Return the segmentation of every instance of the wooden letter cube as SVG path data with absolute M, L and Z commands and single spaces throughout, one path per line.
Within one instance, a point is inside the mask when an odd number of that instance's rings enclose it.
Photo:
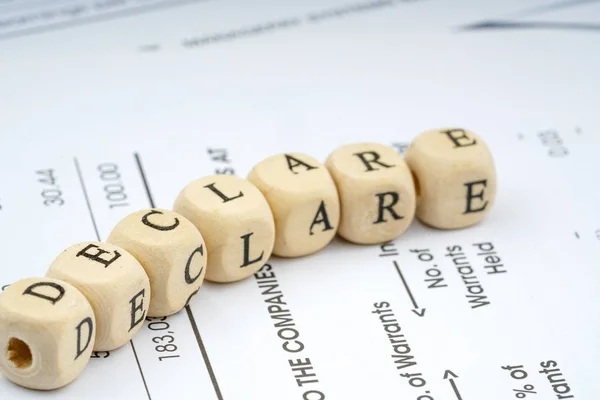
M 275 242 L 273 254 L 285 257 L 295 257 L 307 255 L 315 252 L 326 246 L 336 234 L 339 222 L 340 212 L 339 200 L 336 187 L 326 167 L 313 158 L 303 154 L 293 153 L 275 155 L 264 160 L 255 166 L 247 178 L 263 193 L 269 204 L 275 220 Z
M 203 282 L 206 271 L 207 254 L 206 247 L 202 236 L 196 227 L 187 219 L 181 215 L 171 211 L 160 209 L 147 209 L 130 214 L 116 225 L 106 241 L 125 249 L 133 255 L 142 265 L 150 279 L 152 296 L 148 312 L 149 316 L 158 317 L 171 315 L 181 310 L 198 291 Z
M 24 387 L 42 390 L 56 389 L 69 383 L 79 376 L 89 361 L 95 339 L 95 316 L 91 305 L 81 292 L 68 283 L 48 278 L 26 278 L 18 281 L 7 287 L 0 295 L 0 347 L 2 351 L 0 358 L 0 367 L 9 380 Z
M 441 129 L 424 132 L 415 138 L 406 152 L 406 160 L 414 175 L 419 191 L 416 217 L 422 222 L 433 227 L 443 229 L 453 229 L 466 227 L 478 223 L 488 214 L 495 200 L 496 188 L 496 174 L 492 156 L 487 146 L 481 138 L 472 132 L 462 129 Z
M 229 175 L 216 175 L 206 177 L 193 181 L 181 191 L 174 204 L 174 210 L 189 219 L 200 231 L 206 242 L 208 261 L 205 279 L 216 282 L 231 282 L 240 280 L 252 275 L 266 263 L 272 252 L 275 237 L 273 215 L 266 200 L 260 191 L 248 181 L 238 177 Z
M 140 264 L 133 256 L 123 249 L 112 244 L 100 242 L 83 242 L 74 245 L 65 250 L 53 261 L 48 270 L 46 276 L 67 282 L 74 286 L 85 295 L 92 307 L 96 317 L 96 341 L 94 347 L 94 351 L 108 351 L 113 350 L 127 343 L 137 332 L 142 326 L 150 301 L 150 285 L 148 277 Z
M 341 206 L 341 218 L 338 234 L 349 241 L 361 244 L 374 244 L 388 241 L 397 237 L 407 229 L 414 218 L 416 202 L 414 183 L 409 169 L 400 154 L 393 148 L 379 144 L 363 143 L 343 146 L 337 149 L 329 155 L 326 164 L 337 187 Z

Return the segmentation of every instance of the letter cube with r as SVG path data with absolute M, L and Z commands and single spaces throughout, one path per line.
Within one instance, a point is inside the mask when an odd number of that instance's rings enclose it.
M 167 317 L 186 307 L 198 292 L 204 280 L 221 283 L 236 282 L 254 275 L 262 289 L 274 276 L 274 266 L 267 263 L 272 255 L 283 257 L 300 257 L 315 253 L 328 245 L 336 234 L 350 242 L 361 244 L 390 243 L 407 230 L 415 217 L 427 225 L 442 229 L 458 229 L 478 223 L 488 214 L 495 200 L 496 177 L 493 159 L 486 144 L 473 132 L 454 128 L 427 131 L 417 136 L 407 149 L 405 159 L 392 147 L 374 143 L 359 143 L 342 146 L 334 150 L 323 163 L 304 153 L 282 153 L 271 156 L 256 164 L 245 179 L 227 174 L 208 176 L 192 181 L 179 192 L 171 210 L 152 208 L 131 213 L 117 223 L 105 242 L 95 241 L 74 244 L 59 254 L 49 267 L 45 278 L 28 278 L 12 283 L 0 296 L 0 345 L 6 352 L 0 359 L 0 368 L 12 382 L 34 389 L 54 389 L 68 384 L 82 372 L 93 351 L 112 351 L 128 343 L 141 328 L 146 317 Z M 287 312 L 279 304 L 269 305 L 269 314 Z M 494 256 L 490 268 L 501 269 L 500 258 Z M 290 334 L 298 336 L 297 330 L 289 328 Z

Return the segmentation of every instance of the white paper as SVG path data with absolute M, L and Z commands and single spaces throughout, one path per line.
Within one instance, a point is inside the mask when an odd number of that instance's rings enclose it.
M 322 160 L 340 144 L 371 140 L 401 148 L 422 131 L 443 126 L 461 126 L 479 133 L 491 147 L 497 168 L 499 186 L 496 204 L 487 219 L 475 227 L 456 231 L 440 231 L 414 224 L 384 252 L 381 246 L 357 246 L 335 239 L 325 250 L 306 258 L 269 260 L 304 349 L 296 354 L 285 350 L 256 277 L 229 285 L 204 284 L 189 308 L 159 324 L 148 321 L 131 343 L 114 352 L 96 354 L 80 377 L 60 391 L 30 392 L 0 377 L 0 398 L 221 399 L 386 399 L 444 400 L 571 399 L 593 400 L 599 396 L 600 322 L 600 189 L 597 184 L 600 87 L 600 3 L 592 2 L 505 1 L 496 3 L 468 1 L 251 1 L 68 1 L 0 0 L 0 21 L 76 4 L 92 13 L 71 18 L 69 24 L 40 20 L 25 27 L 0 23 L 0 287 L 27 276 L 42 276 L 53 259 L 72 243 L 106 238 L 113 226 L 127 214 L 153 205 L 169 209 L 181 188 L 193 179 L 230 167 L 242 178 L 263 157 L 285 151 L 305 152 Z M 395 365 L 394 349 L 376 312 L 388 302 L 413 358 Z M 468 288 L 448 253 L 451 246 L 461 247 L 486 298 L 469 304 Z M 289 361 L 309 358 L 317 381 L 299 386 Z M 172 334 L 177 351 L 159 353 L 152 338 Z M 504 273 L 494 273 L 479 253 L 492 246 Z M 98 167 L 118 169 L 118 182 L 101 181 Z M 53 169 L 55 187 L 39 182 L 40 170 Z M 104 185 L 121 193 L 109 201 Z M 417 254 L 432 254 L 433 261 L 419 261 Z M 228 163 L 213 160 L 226 151 Z

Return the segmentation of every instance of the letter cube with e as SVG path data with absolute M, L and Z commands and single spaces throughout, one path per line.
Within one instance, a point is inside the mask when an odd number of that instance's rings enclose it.
M 149 209 L 135 212 L 127 216 L 116 225 L 106 241 L 128 250 L 140 262 L 150 279 L 152 296 L 147 316 L 158 317 L 171 315 L 181 310 L 198 291 L 203 282 L 206 271 L 207 253 L 203 237 L 195 226 L 187 219 L 181 215 L 171 211 L 160 209 Z
M 201 178 L 190 183 L 179 194 L 174 205 L 174 211 L 188 218 L 201 232 L 206 244 L 208 255 L 207 269 L 205 279 L 216 282 L 234 282 L 250 276 L 260 269 L 268 260 L 273 250 L 275 233 L 274 219 L 266 199 L 258 189 L 248 181 L 232 175 L 215 175 Z
M 129 253 L 125 250 L 112 244 L 101 242 L 83 242 L 74 245 L 65 250 L 53 261 L 48 270 L 46 276 L 67 282 L 74 286 L 83 293 L 90 303 L 96 316 L 96 341 L 94 347 L 94 351 L 108 351 L 113 350 L 127 343 L 137 332 L 141 327 L 150 303 L 150 283 L 148 277 L 139 262 Z
M 492 156 L 485 142 L 475 133 L 462 129 L 439 129 L 425 132 L 417 136 L 406 151 L 406 160 L 414 175 L 419 190 L 416 215 L 420 221 L 430 226 L 441 229 L 454 229 L 466 227 L 478 223 L 488 214 L 495 200 L 496 188 L 496 174 Z
M 341 207 L 341 218 L 338 234 L 349 241 L 361 244 L 373 244 L 388 241 L 397 237 L 408 228 L 414 217 L 416 204 L 414 183 L 409 169 L 400 154 L 393 148 L 379 144 L 364 143 L 342 146 L 331 153 L 325 163 L 338 189 Z
M 325 247 L 334 237 L 338 228 L 340 213 L 339 199 L 336 187 L 326 167 L 315 159 L 303 154 L 293 153 L 275 155 L 263 160 L 252 169 L 247 179 L 255 185 L 263 194 L 267 200 L 274 216 L 275 224 L 275 242 L 273 254 L 285 257 L 296 257 L 311 254 Z
M 6 376 L 13 382 L 24 387 L 41 390 L 56 389 L 69 383 L 79 376 L 88 363 L 95 340 L 95 316 L 91 305 L 81 292 L 68 283 L 48 278 L 26 278 L 11 284 L 0 295 L 0 347 L 3 351 L 0 355 L 0 367 Z

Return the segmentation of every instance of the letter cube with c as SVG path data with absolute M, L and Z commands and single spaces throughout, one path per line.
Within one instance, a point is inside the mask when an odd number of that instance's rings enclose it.
M 268 260 L 273 250 L 275 233 L 273 216 L 266 199 L 258 189 L 248 181 L 233 175 L 215 175 L 201 178 L 190 183 L 181 191 L 176 200 L 173 209 L 190 220 L 200 231 L 206 243 L 208 258 L 205 279 L 216 282 L 234 282 L 250 276 L 260 269 Z
M 88 363 L 95 340 L 95 316 L 91 306 L 82 293 L 68 283 L 48 278 L 26 278 L 9 285 L 0 296 L 0 366 L 6 377 L 17 384 L 31 389 L 46 390 L 59 388 L 71 382 L 81 373 Z
M 417 219 L 430 226 L 441 229 L 454 229 L 466 227 L 478 223 L 488 214 L 495 200 L 496 188 L 496 174 L 492 156 L 485 142 L 476 134 L 465 129 L 450 128 L 427 131 L 417 136 L 406 151 L 406 160 L 414 175 L 419 191 L 417 205 Z
M 140 262 L 150 279 L 152 296 L 147 316 L 158 317 L 171 315 L 181 310 L 198 291 L 203 282 L 206 271 L 207 253 L 203 237 L 195 226 L 187 219 L 181 215 L 171 211 L 160 209 L 148 209 L 135 212 L 122 219 L 114 228 L 108 237 L 107 242 L 117 245 L 127 250 Z
M 127 343 L 137 332 L 142 326 L 150 301 L 150 283 L 148 277 L 139 262 L 129 253 L 125 250 L 112 244 L 101 242 L 83 242 L 74 245 L 65 250 L 53 261 L 48 270 L 46 276 L 67 282 L 74 286 L 85 295 L 93 308 L 96 318 L 96 341 L 94 347 L 94 351 L 108 351 L 113 350 Z
M 325 247 L 334 237 L 338 228 L 340 213 L 339 199 L 336 187 L 326 167 L 315 159 L 306 155 L 297 153 L 280 154 L 269 157 L 254 166 L 248 176 L 248 180 L 254 184 L 263 194 L 267 200 L 274 216 L 275 224 L 275 242 L 273 254 L 284 257 L 296 257 L 311 254 Z
M 349 241 L 361 244 L 373 244 L 388 241 L 398 236 L 406 230 L 414 218 L 415 210 L 415 190 L 411 173 L 400 154 L 393 148 L 379 144 L 362 143 L 343 146 L 331 153 L 325 163 L 338 189 L 341 207 L 341 218 L 338 234 Z

